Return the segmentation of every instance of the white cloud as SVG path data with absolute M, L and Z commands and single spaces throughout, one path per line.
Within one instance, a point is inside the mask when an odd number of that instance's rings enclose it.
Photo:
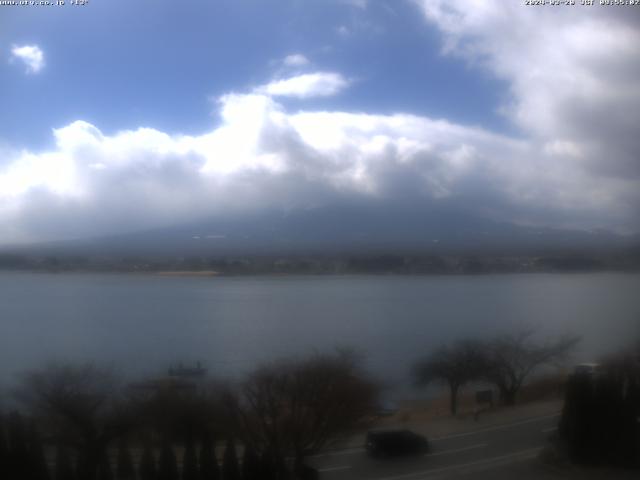
M 43 51 L 36 45 L 21 45 L 23 46 L 14 45 L 11 49 L 11 59 L 23 62 L 26 68 L 26 73 L 31 74 L 37 74 L 42 70 L 45 64 L 44 55 Z
M 587 166 L 595 171 L 623 177 L 633 175 L 640 178 L 638 163 L 640 144 L 634 125 L 640 124 L 640 87 L 636 79 L 640 76 L 640 49 L 633 47 L 640 43 L 640 32 L 637 16 L 625 14 L 623 9 L 613 9 L 598 5 L 564 10 L 524 8 L 521 3 L 506 2 L 497 9 L 494 1 L 476 0 L 471 7 L 468 1 L 431 0 L 415 0 L 424 13 L 426 19 L 444 34 L 443 50 L 445 54 L 460 56 L 476 66 L 485 69 L 508 84 L 510 95 L 502 110 L 526 135 L 555 150 L 560 149 L 575 156 L 578 152 Z
M 303 74 L 283 79 L 275 80 L 267 84 L 257 88 L 256 92 L 272 96 L 284 96 L 302 98 L 320 97 L 336 95 L 349 86 L 350 82 L 339 73 L 331 72 L 317 72 L 313 73 Z
M 348 36 L 352 33 L 350 29 L 346 26 L 344 25 L 340 25 L 337 29 L 338 34 L 344 37 Z
M 544 152 L 551 155 L 563 156 L 576 157 L 582 157 L 583 153 L 578 145 L 572 142 L 568 141 L 558 140 L 557 140 L 544 144 Z
M 628 196 L 638 197 L 637 181 L 599 178 L 576 166 L 575 157 L 564 155 L 570 144 L 550 146 L 549 154 L 539 150 L 536 142 L 516 140 L 475 128 L 413 115 L 374 115 L 339 112 L 290 112 L 266 94 L 228 94 L 219 99 L 221 125 L 202 135 L 171 135 L 154 129 L 142 128 L 106 135 L 89 122 L 77 121 L 54 131 L 55 147 L 43 152 L 16 151 L 0 171 L 0 237 L 5 242 L 103 235 L 164 226 L 229 213 L 255 212 L 265 208 L 300 208 L 331 203 L 344 198 L 384 199 L 394 201 L 409 197 L 426 204 L 437 201 L 464 201 L 472 209 L 504 220 L 577 226 L 616 226 L 630 219 L 624 204 Z M 549 220 L 548 212 L 564 212 L 555 220 Z
M 300 54 L 292 54 L 285 57 L 283 61 L 283 65 L 290 67 L 298 67 L 307 65 L 311 62 L 304 55 Z
M 368 4 L 368 0 L 339 0 L 342 2 L 354 7 L 361 9 L 366 9 Z

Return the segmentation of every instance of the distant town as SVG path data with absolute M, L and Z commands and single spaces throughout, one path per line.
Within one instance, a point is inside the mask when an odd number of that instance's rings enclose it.
M 577 254 L 569 253 L 551 253 L 547 255 L 478 255 L 462 254 L 440 255 L 419 254 L 411 255 L 389 254 L 302 255 L 282 256 L 275 255 L 199 256 L 180 257 L 99 255 L 85 256 L 65 254 L 59 255 L 27 255 L 8 253 L 0 254 L 0 270 L 51 272 L 98 272 L 151 273 L 177 276 L 182 275 L 206 276 L 213 275 L 306 274 L 470 274 L 621 271 L 636 272 L 640 270 L 640 249 L 613 252 Z

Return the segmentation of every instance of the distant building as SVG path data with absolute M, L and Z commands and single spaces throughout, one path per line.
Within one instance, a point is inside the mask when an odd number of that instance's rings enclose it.
M 205 378 L 207 373 L 207 369 L 203 368 L 200 362 L 197 362 L 194 367 L 185 366 L 181 363 L 176 366 L 168 368 L 168 376 L 173 377 L 184 379 L 190 379 L 196 381 L 201 380 Z
M 161 376 L 138 382 L 131 383 L 128 388 L 135 392 L 146 392 L 150 394 L 165 392 L 195 392 L 200 389 L 207 375 L 207 369 L 202 366 L 198 361 L 195 366 L 185 366 L 181 363 L 168 369 L 166 376 Z

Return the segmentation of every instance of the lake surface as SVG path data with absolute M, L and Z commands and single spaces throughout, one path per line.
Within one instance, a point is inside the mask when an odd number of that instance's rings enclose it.
M 573 332 L 584 336 L 574 360 L 587 361 L 640 337 L 640 274 L 543 274 L 464 276 L 352 276 L 172 277 L 126 274 L 56 274 L 0 272 L 0 384 L 9 384 L 17 374 L 51 361 L 93 361 L 114 366 L 127 376 L 161 372 L 173 363 L 202 361 L 215 376 L 234 377 L 265 361 L 282 356 L 313 351 L 326 351 L 338 346 L 356 347 L 365 355 L 366 366 L 391 383 L 406 384 L 411 363 L 442 343 L 464 336 L 486 336 L 534 325 L 541 337 Z

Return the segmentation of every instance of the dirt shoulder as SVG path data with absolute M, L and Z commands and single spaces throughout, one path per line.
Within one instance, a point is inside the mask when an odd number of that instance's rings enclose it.
M 562 407 L 562 399 L 557 398 L 547 400 L 527 403 L 510 407 L 498 406 L 477 411 L 473 408 L 464 408 L 454 417 L 447 413 L 443 413 L 426 406 L 414 405 L 403 407 L 393 416 L 382 418 L 375 423 L 374 428 L 408 428 L 423 434 L 430 438 L 434 438 L 468 432 L 505 424 L 514 423 L 533 418 L 558 414 Z

